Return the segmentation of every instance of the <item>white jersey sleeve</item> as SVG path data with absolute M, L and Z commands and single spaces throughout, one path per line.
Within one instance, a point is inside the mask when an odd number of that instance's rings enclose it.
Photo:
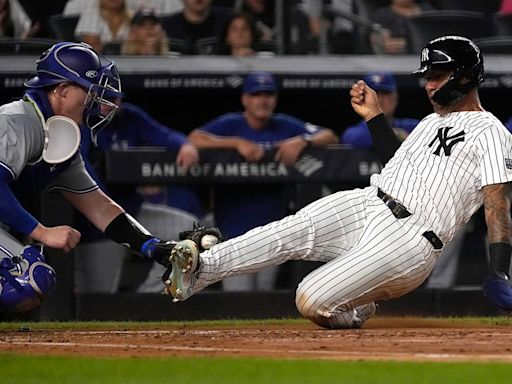
M 488 126 L 483 129 L 476 141 L 476 146 L 481 158 L 481 179 L 482 187 L 487 185 L 503 183 L 511 181 L 512 169 L 512 135 L 503 125 L 498 119 L 491 115 L 488 122 Z

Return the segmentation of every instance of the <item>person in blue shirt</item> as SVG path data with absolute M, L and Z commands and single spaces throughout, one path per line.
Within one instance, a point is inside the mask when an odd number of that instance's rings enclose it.
M 395 78 L 391 72 L 369 72 L 362 77 L 366 84 L 377 92 L 378 99 L 384 114 L 386 118 L 397 135 L 403 140 L 416 126 L 420 121 L 412 118 L 396 118 L 394 115 L 399 101 L 399 97 Z M 373 149 L 373 144 L 371 136 L 365 121 L 363 120 L 357 124 L 346 128 L 342 134 L 341 139 L 341 143 L 350 145 L 356 148 L 362 148 Z
M 185 186 L 174 185 L 168 188 L 106 185 L 102 166 L 93 166 L 92 159 L 100 157 L 102 152 L 110 150 L 119 150 L 138 147 L 163 147 L 177 152 L 176 163 L 185 169 L 198 162 L 199 158 L 198 151 L 187 139 L 186 135 L 161 124 L 141 108 L 118 98 L 112 101 L 118 107 L 110 124 L 98 133 L 96 146 L 92 143 L 90 135 L 82 127 L 81 144 L 81 151 L 86 168 L 103 190 L 112 197 L 132 216 L 136 218 L 147 228 L 159 234 L 169 234 L 168 238 L 176 238 L 179 228 L 190 227 L 199 217 L 192 213 L 199 213 L 201 208 L 196 194 Z M 127 254 L 126 250 L 104 237 L 90 226 L 84 233 L 85 240 L 77 249 L 75 273 L 76 291 L 81 292 L 116 292 L 121 278 L 122 266 Z M 138 288 L 138 292 L 157 292 L 161 290 L 160 277 L 164 269 L 159 265 L 155 264 L 144 282 Z M 168 200 L 173 202 L 173 206 L 167 206 L 166 200 L 156 198 L 154 194 L 144 194 L 144 187 L 150 190 L 163 191 L 170 196 Z M 108 261 L 103 255 L 110 254 Z
M 188 139 L 198 148 L 210 148 L 235 149 L 247 162 L 259 162 L 263 157 L 266 150 L 275 150 L 275 161 L 292 166 L 299 158 L 303 150 L 311 146 L 318 147 L 339 142 L 336 135 L 329 129 L 319 127 L 282 113 L 274 113 L 277 103 L 277 86 L 275 78 L 269 72 L 252 72 L 245 79 L 241 100 L 244 111 L 225 114 L 192 131 Z M 253 228 L 281 218 L 288 214 L 288 204 L 285 187 L 281 184 L 243 184 L 216 187 L 214 193 L 214 204 L 213 208 L 215 223 L 226 238 L 235 237 Z M 236 276 L 223 281 L 223 289 L 240 291 L 257 290 L 268 290 L 273 288 L 277 270 L 270 268 L 253 275 Z

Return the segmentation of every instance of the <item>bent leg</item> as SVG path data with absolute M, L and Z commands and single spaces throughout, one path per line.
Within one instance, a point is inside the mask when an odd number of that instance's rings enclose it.
M 242 235 L 214 246 L 209 250 L 201 253 L 199 263 L 199 270 L 195 277 L 192 289 L 194 293 L 215 282 L 231 276 L 256 272 L 268 267 L 278 265 L 290 260 L 322 261 L 326 262 L 342 255 L 358 241 L 367 212 L 365 201 L 365 190 L 356 190 L 339 192 L 321 199 L 307 206 L 296 214 L 260 227 L 255 228 Z
M 375 212 L 370 216 L 359 241 L 351 250 L 341 257 L 332 260 L 306 276 L 297 289 L 296 304 L 299 311 L 304 317 L 323 327 L 332 328 L 350 328 L 359 327 L 375 310 L 373 301 L 389 299 L 400 296 L 419 286 L 426 278 L 430 272 L 436 257 L 434 249 L 422 235 L 425 229 L 415 222 L 415 217 L 397 220 L 386 206 L 380 203 Z
M 36 308 L 49 296 L 54 289 L 56 284 L 56 277 L 54 269 L 45 262 L 42 246 L 33 245 L 25 247 L 9 234 L 0 228 L 0 311 L 23 312 Z

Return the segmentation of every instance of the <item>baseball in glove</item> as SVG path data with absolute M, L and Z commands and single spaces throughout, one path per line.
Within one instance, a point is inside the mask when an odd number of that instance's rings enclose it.
M 214 245 L 223 241 L 223 237 L 220 231 L 217 227 L 205 227 L 201 226 L 200 227 L 198 223 L 194 223 L 193 228 L 190 230 L 180 232 L 179 237 L 180 240 L 184 240 L 189 239 L 195 242 L 198 247 L 199 251 L 201 252 L 210 248 Z

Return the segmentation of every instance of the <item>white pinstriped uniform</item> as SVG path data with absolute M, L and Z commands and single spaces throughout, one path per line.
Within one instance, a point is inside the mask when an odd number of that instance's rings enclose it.
M 296 302 L 299 312 L 305 317 L 330 328 L 352 327 L 353 309 L 361 313 L 364 322 L 365 312 L 372 314 L 373 301 L 398 297 L 419 286 L 428 276 L 439 253 L 422 234 L 426 231 L 433 231 L 445 243 L 450 241 L 458 229 L 462 227 L 483 203 L 482 186 L 512 181 L 512 136 L 493 114 L 486 112 L 455 112 L 443 117 L 434 113 L 424 119 L 404 142 L 379 175 L 372 176 L 370 186 L 366 188 L 339 192 L 321 199 L 307 206 L 294 215 L 252 230 L 241 236 L 217 245 L 200 255 L 200 267 L 192 287 L 194 293 L 210 284 L 228 276 L 255 271 L 290 260 L 323 261 L 327 263 L 305 277 L 297 289 Z M 412 215 L 398 220 L 377 195 L 378 187 L 402 203 Z

